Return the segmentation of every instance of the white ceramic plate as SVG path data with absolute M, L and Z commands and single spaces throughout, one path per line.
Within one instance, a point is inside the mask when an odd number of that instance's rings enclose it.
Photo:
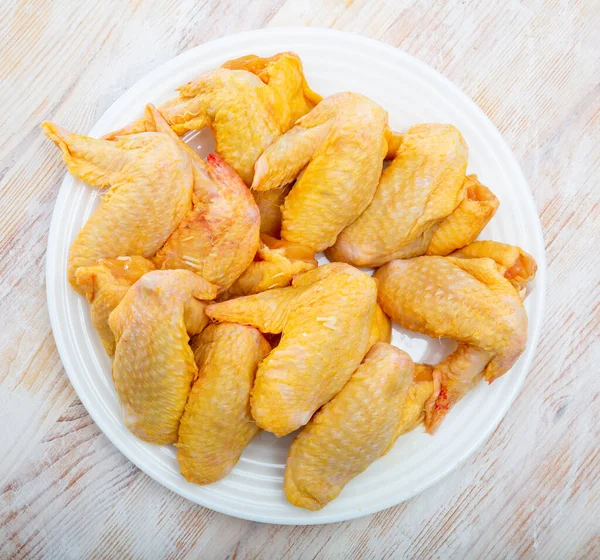
M 124 455 L 155 480 L 196 503 L 229 515 L 265 522 L 292 524 L 326 523 L 354 518 L 387 508 L 413 496 L 440 480 L 475 451 L 497 426 L 517 394 L 530 367 L 541 326 L 546 280 L 545 258 L 540 224 L 531 193 L 518 165 L 498 131 L 479 108 L 450 82 L 421 62 L 392 47 L 355 35 L 323 29 L 294 28 L 261 30 L 230 36 L 199 46 L 171 60 L 145 77 L 114 103 L 88 134 L 98 136 L 121 127 L 141 115 L 146 102 L 160 103 L 173 96 L 176 87 L 230 59 L 251 53 L 266 56 L 282 51 L 293 51 L 301 55 L 309 85 L 324 96 L 349 89 L 369 96 L 388 110 L 392 128 L 405 131 L 411 124 L 423 122 L 453 123 L 460 129 L 469 146 L 469 172 L 477 173 L 484 184 L 489 185 L 501 201 L 500 209 L 481 237 L 520 245 L 535 256 L 540 269 L 532 291 L 525 303 L 529 317 L 529 338 L 526 350 L 512 370 L 489 387 L 483 383 L 452 410 L 434 438 L 418 429 L 400 438 L 393 450 L 348 484 L 340 496 L 318 513 L 292 507 L 284 498 L 282 481 L 287 450 L 293 436 L 278 439 L 264 432 L 252 442 L 231 474 L 220 482 L 204 487 L 189 483 L 180 475 L 173 446 L 150 445 L 135 438 L 125 429 L 110 373 L 110 363 L 91 324 L 87 302 L 70 288 L 66 276 L 68 250 L 73 240 L 100 200 L 97 191 L 66 174 L 53 213 L 47 256 L 47 294 L 52 327 L 63 364 L 78 395 L 97 424 Z M 449 351 L 444 344 L 395 327 L 393 343 L 411 354 L 416 361 L 436 362 Z M 202 133 L 189 140 L 204 156 L 213 148 L 209 134 Z

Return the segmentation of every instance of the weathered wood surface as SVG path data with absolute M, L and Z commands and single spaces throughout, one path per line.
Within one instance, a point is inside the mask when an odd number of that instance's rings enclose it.
M 600 345 L 598 341 L 600 258 L 600 4 L 598 0 L 405 2 L 390 0 L 243 0 L 159 2 L 7 1 L 0 4 L 0 280 L 0 557 L 63 558 L 221 557 L 250 558 L 430 558 L 591 558 L 600 556 Z M 50 217 L 64 169 L 53 146 L 43 138 L 37 125 L 49 117 L 77 130 L 87 130 L 122 92 L 162 62 L 204 41 L 246 29 L 287 25 L 325 26 L 357 32 L 395 45 L 436 68 L 471 96 L 491 118 L 514 151 L 530 183 L 543 224 L 549 268 L 546 321 L 535 364 L 517 401 L 488 442 L 461 469 L 413 500 L 373 516 L 350 522 L 318 527 L 277 527 L 229 518 L 190 503 L 160 486 L 129 463 L 100 432 L 76 397 L 63 370 L 51 334 L 45 297 L 44 261 Z

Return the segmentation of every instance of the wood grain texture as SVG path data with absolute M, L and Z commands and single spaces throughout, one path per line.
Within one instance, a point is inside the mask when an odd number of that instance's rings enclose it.
M 281 558 L 590 558 L 600 556 L 600 346 L 599 342 L 600 218 L 600 5 L 597 0 L 452 1 L 338 0 L 218 0 L 69 2 L 57 0 L 7 1 L 0 4 L 0 131 L 0 279 L 0 558 Z M 520 162 L 534 194 L 543 225 L 549 266 L 548 300 L 544 330 L 535 362 L 521 394 L 490 440 L 456 472 L 416 498 L 381 513 L 351 522 L 315 527 L 270 526 L 229 518 L 189 503 L 141 473 L 119 453 L 92 422 L 70 386 L 54 346 L 45 301 L 44 260 L 50 217 L 64 169 L 53 146 L 42 138 L 38 124 L 49 117 L 76 130 L 87 131 L 116 98 L 150 70 L 183 51 L 208 40 L 247 29 L 286 25 L 331 27 L 360 33 L 399 47 L 440 71 L 474 99 L 500 130 Z

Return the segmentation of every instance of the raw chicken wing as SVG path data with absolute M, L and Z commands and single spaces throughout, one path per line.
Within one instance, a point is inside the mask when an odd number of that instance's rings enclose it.
M 101 259 L 137 255 L 149 258 L 155 254 L 192 207 L 193 177 L 192 167 L 188 157 L 182 153 L 175 141 L 164 134 L 150 132 L 119 138 L 114 142 L 86 137 L 71 133 L 49 122 L 44 122 L 42 127 L 46 135 L 62 150 L 65 163 L 72 174 L 96 187 L 112 187 L 102 198 L 99 206 L 85 224 L 71 247 L 68 264 L 68 278 L 73 288 L 83 295 L 85 290 L 76 283 L 75 271 L 80 267 L 94 265 Z
M 259 365 L 252 394 L 252 415 L 260 427 L 281 437 L 306 424 L 317 409 L 339 392 L 359 364 L 367 351 L 376 301 L 377 287 L 372 277 L 348 265 L 335 262 L 295 276 L 290 287 L 273 289 L 261 293 L 210 305 L 207 309 L 208 316 L 215 321 L 225 321 L 251 325 L 266 333 L 283 333 L 279 344 Z
M 226 323 L 218 325 L 210 325 L 191 342 L 198 371 L 198 375 L 191 389 L 179 428 L 178 459 L 182 475 L 191 482 L 198 484 L 209 484 L 226 476 L 234 467 L 244 449 L 260 430 L 252 418 L 250 411 L 250 394 L 254 381 L 257 365 L 270 352 L 270 346 L 261 334 L 253 327 Z
M 455 211 L 465 196 L 464 184 L 468 153 L 467 147 L 460 133 L 453 125 L 423 124 L 412 127 L 402 140 L 396 157 L 383 172 L 373 200 L 365 211 L 338 236 L 336 244 L 326 252 L 330 260 L 350 263 L 356 266 L 376 267 L 397 258 L 406 258 L 425 254 L 436 226 Z
M 194 180 L 193 207 L 157 253 L 153 260 L 158 268 L 169 269 L 187 269 L 198 273 L 205 279 L 223 289 L 227 289 L 252 261 L 258 247 L 260 215 L 252 196 L 237 174 L 219 156 L 209 155 L 207 163 L 175 134 L 154 106 L 148 104 L 145 114 L 146 129 L 169 135 L 192 163 Z
M 298 121 L 294 127 L 268 147 L 256 163 L 252 189 L 262 191 L 279 188 L 298 178 L 283 204 L 281 238 L 305 245 L 318 252 L 334 244 L 339 232 L 359 217 L 373 198 L 387 150 L 387 112 L 363 95 L 346 92 L 328 97 Z
M 473 259 L 446 257 L 427 256 L 406 260 L 395 260 L 380 268 L 375 275 L 379 282 L 379 302 L 386 314 L 405 328 L 435 337 L 450 337 L 459 341 L 459 348 L 434 369 L 433 375 L 435 387 L 427 413 L 426 425 L 430 433 L 434 431 L 450 408 L 484 376 L 490 382 L 509 370 L 525 348 L 527 336 L 527 316 L 518 293 L 498 269 L 496 263 L 490 259 Z
M 337 497 L 347 483 L 390 449 L 396 440 L 401 413 L 413 375 L 413 362 L 405 352 L 385 343 L 377 343 L 370 351 L 348 382 L 334 398 L 320 410 L 298 435 L 291 446 L 286 465 L 284 484 L 286 497 L 293 505 L 317 511 Z
M 113 377 L 118 397 L 123 408 L 125 425 L 139 438 L 154 444 L 167 444 L 176 442 L 180 419 L 183 413 L 192 382 L 198 373 L 188 336 L 200 333 L 208 323 L 203 300 L 213 300 L 218 288 L 194 273 L 184 270 L 150 271 L 135 283 L 109 317 L 109 325 L 115 336 L 116 348 L 113 364 Z

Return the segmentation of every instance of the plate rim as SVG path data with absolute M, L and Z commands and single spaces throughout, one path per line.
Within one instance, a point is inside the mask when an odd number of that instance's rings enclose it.
M 58 320 L 58 313 L 53 296 L 57 286 L 57 281 L 55 257 L 57 249 L 59 226 L 59 202 L 65 186 L 72 178 L 67 172 L 62 180 L 52 213 L 46 255 L 46 294 L 50 321 L 55 342 L 66 373 L 78 397 L 98 427 L 116 448 L 139 469 L 163 486 L 187 499 L 208 509 L 238 518 L 259 522 L 289 525 L 310 525 L 345 521 L 369 515 L 392 507 L 410 499 L 436 484 L 467 461 L 494 432 L 520 392 L 533 361 L 541 333 L 546 303 L 547 273 L 546 255 L 541 224 L 532 192 L 517 160 L 497 128 L 477 104 L 455 84 L 436 70 L 417 58 L 389 44 L 351 32 L 322 28 L 289 26 L 260 29 L 230 34 L 201 44 L 165 61 L 143 76 L 118 97 L 93 125 L 92 132 L 100 120 L 126 101 L 132 90 L 154 80 L 164 66 L 174 64 L 208 47 L 217 48 L 234 37 L 240 40 L 256 37 L 287 35 L 324 38 L 341 37 L 365 44 L 371 49 L 378 49 L 391 59 L 395 58 L 416 67 L 431 79 L 442 83 L 474 110 L 503 152 L 503 157 L 511 160 L 514 172 L 518 174 L 521 184 L 526 186 L 521 194 L 531 214 L 538 217 L 531 231 L 532 241 L 536 246 L 536 258 L 538 266 L 535 289 L 537 314 L 532 334 L 529 338 L 526 359 L 522 367 L 522 374 L 513 381 L 512 392 L 505 398 L 486 428 L 482 430 L 471 446 L 424 484 L 418 485 L 401 500 L 392 496 L 373 507 L 350 511 L 344 515 L 337 513 L 311 518 L 293 516 L 279 519 L 275 516 L 249 514 L 242 510 L 237 510 L 215 503 L 207 504 L 190 495 L 160 475 L 158 470 L 138 459 L 133 449 L 114 431 L 107 418 L 97 412 L 77 375 L 76 370 L 66 346 L 67 341 Z M 307 513 L 300 510 L 298 515 Z

